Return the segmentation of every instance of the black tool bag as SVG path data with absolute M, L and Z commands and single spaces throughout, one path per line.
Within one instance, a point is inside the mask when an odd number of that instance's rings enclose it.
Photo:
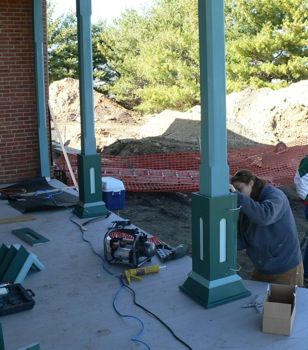
M 33 299 L 35 295 L 32 290 L 23 288 L 22 284 L 2 284 L 0 287 L 0 316 L 7 315 L 13 313 L 19 312 L 25 310 L 32 309 L 35 303 Z

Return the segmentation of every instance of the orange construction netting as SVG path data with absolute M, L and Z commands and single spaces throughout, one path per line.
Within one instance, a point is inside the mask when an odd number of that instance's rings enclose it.
M 191 192 L 198 191 L 199 187 L 199 178 L 200 156 L 200 152 L 183 152 L 177 153 L 151 154 L 125 157 L 104 155 L 101 156 L 102 164 L 102 176 L 110 176 L 122 180 L 125 186 L 126 191 L 137 192 Z M 229 149 L 228 154 L 228 158 L 230 169 L 230 174 L 234 174 L 238 169 L 247 169 L 252 171 L 258 176 L 270 181 L 276 185 L 284 185 L 291 184 L 300 161 L 304 156 L 308 154 L 308 145 L 293 146 L 287 148 L 267 145 L 258 147 Z M 72 182 L 63 155 L 57 161 L 57 168 L 65 171 L 71 185 Z M 71 153 L 69 157 L 75 176 L 78 177 L 77 170 L 77 156 Z

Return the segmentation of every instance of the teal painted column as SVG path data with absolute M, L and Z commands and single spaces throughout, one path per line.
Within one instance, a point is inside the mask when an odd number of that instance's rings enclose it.
M 200 192 L 192 195 L 192 270 L 184 284 L 180 286 L 181 290 L 205 307 L 209 308 L 250 295 L 243 285 L 241 279 L 236 273 L 237 268 L 236 225 L 238 212 L 237 207 L 237 199 L 235 195 L 229 193 L 229 168 L 227 160 L 226 98 L 225 75 L 225 47 L 224 24 L 224 0 L 199 0 L 200 77 L 201 101 L 201 147 Z
M 43 17 L 42 0 L 33 0 L 33 19 L 34 35 L 35 57 L 35 77 L 36 97 L 36 101 L 38 121 L 38 138 L 39 148 L 40 168 L 41 176 L 48 178 L 50 178 L 50 167 L 48 133 L 46 112 L 45 85 L 44 53 L 43 26 Z
M 2 325 L 0 322 L 0 350 L 5 350 L 4 338 L 3 337 Z
M 92 51 L 91 26 L 91 0 L 76 0 L 77 14 L 78 41 L 79 73 L 80 108 L 81 122 L 81 153 L 78 158 L 79 202 L 75 209 L 75 213 L 80 217 L 92 217 L 104 215 L 108 212 L 102 199 L 101 166 L 100 156 L 96 151 L 96 146 L 94 122 L 93 89 L 93 74 Z

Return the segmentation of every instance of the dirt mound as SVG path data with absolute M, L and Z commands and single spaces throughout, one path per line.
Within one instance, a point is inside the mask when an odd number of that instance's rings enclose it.
M 189 142 L 179 141 L 167 139 L 163 137 L 148 137 L 150 138 L 138 139 L 124 139 L 118 140 L 114 143 L 108 146 L 106 146 L 101 150 L 104 155 L 110 155 L 129 156 L 150 154 L 165 153 L 174 153 L 186 151 L 188 152 L 200 150 L 198 144 L 193 144 Z
M 80 122 L 79 87 L 79 81 L 71 78 L 66 78 L 52 83 L 49 88 L 49 100 L 64 142 L 68 140 L 71 147 L 80 148 Z M 98 148 L 102 148 L 106 145 L 114 142 L 119 138 L 126 137 L 124 133 L 129 132 L 128 137 L 135 136 L 140 120 L 136 115 L 100 93 L 94 91 L 94 110 L 95 128 Z
M 289 145 L 307 144 L 308 140 L 308 135 L 302 131 L 307 130 L 308 116 L 308 79 L 291 85 L 289 87 L 278 90 L 272 90 L 268 88 L 264 88 L 256 90 L 248 89 L 241 92 L 231 94 L 227 96 L 227 116 L 228 142 L 230 147 L 250 146 L 255 143 L 268 144 L 276 144 L 281 141 Z M 170 139 L 189 142 L 195 142 L 199 139 L 200 131 L 200 106 L 196 106 L 185 112 L 181 112 L 166 110 L 158 114 L 151 117 L 146 124 L 141 127 L 139 131 L 139 137 L 146 137 L 163 136 Z
M 57 121 L 80 121 L 79 94 L 79 81 L 71 78 L 66 78 L 52 83 L 49 88 L 49 94 L 52 105 Z M 121 123 L 130 123 L 134 121 L 132 113 L 102 94 L 94 90 L 94 116 L 96 122 L 104 122 L 112 120 Z
M 227 113 L 228 147 L 242 147 L 263 144 L 277 144 L 280 140 L 289 146 L 308 143 L 307 127 L 308 119 L 308 79 L 279 90 L 273 90 L 266 88 L 256 90 L 248 89 L 227 96 Z M 127 144 L 124 151 L 123 145 L 128 139 L 141 140 L 132 144 L 131 151 L 135 154 L 143 154 L 147 151 L 151 154 L 153 149 L 161 150 L 167 148 L 179 150 L 198 147 L 200 142 L 200 106 L 196 106 L 185 112 L 166 110 L 158 114 L 139 117 L 98 92 L 94 91 L 95 128 L 97 145 L 100 150 L 116 142 L 116 145 L 111 149 L 105 151 L 115 153 L 118 146 L 118 154 L 127 153 L 129 148 Z M 78 80 L 67 78 L 50 84 L 50 101 L 58 122 L 64 141 L 70 140 L 70 147 L 80 148 L 80 121 Z M 153 138 L 159 137 L 156 148 Z
M 288 87 L 277 90 L 273 90 L 266 88 L 255 90 L 247 89 L 241 92 L 228 95 L 227 102 L 228 109 L 227 122 L 228 129 L 236 133 L 246 137 L 254 141 L 267 144 L 277 144 L 280 140 L 288 145 L 308 144 L 308 130 L 307 126 L 308 122 L 308 80 L 292 84 Z
M 146 124 L 143 125 L 139 130 L 139 135 L 144 137 L 148 137 L 163 136 L 169 139 L 178 140 L 182 141 L 183 140 L 193 142 L 197 142 L 200 137 L 200 106 L 196 106 L 191 109 L 185 112 L 181 112 L 172 110 L 165 110 L 158 114 L 151 116 Z

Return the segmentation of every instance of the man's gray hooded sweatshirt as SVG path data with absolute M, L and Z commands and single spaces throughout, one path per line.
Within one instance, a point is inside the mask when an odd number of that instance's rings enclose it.
M 286 195 L 280 190 L 271 185 L 267 185 L 262 189 L 257 201 L 242 193 L 237 192 L 238 198 L 238 205 L 242 208 L 240 209 L 239 230 L 239 249 L 246 248 L 247 252 L 255 267 L 260 272 L 266 274 L 281 274 L 297 266 L 302 260 L 295 221 Z

